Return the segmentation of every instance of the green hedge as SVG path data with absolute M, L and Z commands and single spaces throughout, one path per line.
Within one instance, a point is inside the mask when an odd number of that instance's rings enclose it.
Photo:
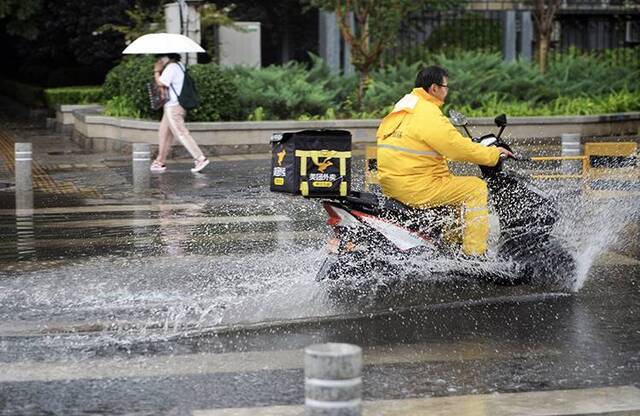
M 13 99 L 31 108 L 41 108 L 45 107 L 44 91 L 41 87 L 22 83 L 7 79 L 0 79 L 0 93 Z
M 103 96 L 107 103 L 107 110 L 112 113 L 117 112 L 121 116 L 151 118 L 157 118 L 161 113 L 150 109 L 147 88 L 147 83 L 153 81 L 153 57 L 127 57 L 108 73 L 103 88 Z M 189 66 L 189 70 L 195 81 L 201 103 L 198 108 L 189 112 L 188 119 L 192 121 L 212 121 L 237 119 L 240 115 L 240 104 L 237 98 L 237 91 L 231 73 L 223 71 L 215 64 L 198 64 Z
M 158 115 L 150 108 L 146 84 L 153 80 L 153 58 L 149 56 L 131 56 L 123 59 L 121 63 L 115 67 L 107 74 L 103 87 L 103 98 L 108 102 L 116 97 L 123 97 L 116 100 L 125 101 L 135 114 L 129 114 L 130 117 L 154 118 Z M 119 116 L 127 116 L 125 113 Z M 121 108 L 125 110 L 126 106 Z
M 47 105 L 50 109 L 56 109 L 58 105 L 71 104 L 80 104 L 97 103 L 101 101 L 102 95 L 102 87 L 98 86 L 80 86 L 76 87 L 68 87 L 45 89 L 44 92 L 45 98 Z
M 198 92 L 200 100 L 200 105 L 196 108 L 188 112 L 188 119 L 192 121 L 213 121 L 236 120 L 241 116 L 241 103 L 238 97 L 238 91 L 236 86 L 233 82 L 233 76 L 228 72 L 223 71 L 220 67 L 214 64 L 199 64 L 190 66 L 189 70 L 195 82 Z

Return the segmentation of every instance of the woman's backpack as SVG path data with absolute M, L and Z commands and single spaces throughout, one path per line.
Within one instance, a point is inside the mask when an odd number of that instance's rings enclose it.
M 178 94 L 172 84 L 171 87 L 178 97 L 179 104 L 185 109 L 190 110 L 197 107 L 199 104 L 199 98 L 196 87 L 195 82 L 191 76 L 188 72 L 183 66 L 179 64 L 180 68 L 183 70 L 184 76 L 183 86 L 180 94 Z

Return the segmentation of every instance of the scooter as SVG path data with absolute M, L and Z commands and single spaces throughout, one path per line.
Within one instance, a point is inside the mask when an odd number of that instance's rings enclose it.
M 464 266 L 458 272 L 484 278 L 500 284 L 520 284 L 532 282 L 568 281 L 567 277 L 574 274 L 575 262 L 570 253 L 551 233 L 560 216 L 552 197 L 538 188 L 526 177 L 516 172 L 504 169 L 505 161 L 502 157 L 495 167 L 479 166 L 489 190 L 491 210 L 497 214 L 500 229 L 496 255 L 488 259 L 475 260 L 461 254 L 460 224 L 460 209 L 453 207 L 438 207 L 430 209 L 414 209 L 392 199 L 372 193 L 352 192 L 347 197 L 334 197 L 323 199 L 322 204 L 329 216 L 327 223 L 333 230 L 333 235 L 328 244 L 329 253 L 316 276 L 317 281 L 348 279 L 365 280 L 374 273 L 396 279 L 403 275 L 408 264 L 419 269 L 427 269 L 439 259 L 460 259 Z M 490 134 L 471 139 L 485 146 L 497 146 L 513 151 L 501 136 L 507 124 L 507 116 L 503 114 L 495 118 L 495 124 L 500 129 L 497 135 Z M 464 115 L 451 111 L 450 116 L 454 125 L 464 128 L 468 136 L 472 137 L 467 128 L 467 120 Z M 515 160 L 529 160 L 516 154 Z

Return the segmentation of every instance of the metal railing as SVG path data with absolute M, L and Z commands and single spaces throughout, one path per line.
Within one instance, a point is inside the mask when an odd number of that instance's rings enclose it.
M 475 50 L 487 52 L 500 52 L 503 32 L 502 17 L 507 10 L 534 11 L 533 1 L 450 0 L 426 7 L 405 21 L 398 38 L 398 46 L 388 53 L 386 60 L 393 61 L 403 59 L 409 62 L 421 61 L 429 53 L 456 50 Z M 549 53 L 549 59 L 556 59 L 567 53 L 603 54 L 620 64 L 631 65 L 640 65 L 640 0 L 564 0 L 556 15 Z
M 530 158 L 529 165 L 525 170 L 531 178 L 539 180 L 583 180 L 583 187 L 586 192 L 598 191 L 597 181 L 632 181 L 636 183 L 640 182 L 640 156 L 637 142 L 599 142 L 597 143 L 584 143 L 584 154 L 572 156 L 536 156 Z M 365 150 L 364 173 L 364 190 L 369 192 L 371 185 L 379 185 L 377 176 L 377 146 L 367 146 Z M 577 166 L 571 162 L 578 162 Z M 566 169 L 568 164 L 570 169 Z M 628 190 L 624 190 L 626 194 Z

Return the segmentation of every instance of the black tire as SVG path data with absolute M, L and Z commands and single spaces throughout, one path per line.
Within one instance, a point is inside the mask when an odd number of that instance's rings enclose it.
M 519 274 L 519 281 L 553 288 L 568 289 L 574 285 L 576 277 L 576 266 L 575 259 L 567 249 L 557 240 L 549 240 L 542 251 L 536 254 L 535 258 L 528 258 L 519 262 L 521 266 L 521 271 Z
M 316 275 L 316 281 L 325 281 L 329 280 L 334 281 L 341 280 L 354 282 L 363 281 L 373 278 L 398 276 L 399 271 L 396 266 L 391 265 L 386 261 L 377 259 L 377 256 L 370 253 L 364 253 L 354 252 L 340 255 L 330 254 L 324 261 Z

